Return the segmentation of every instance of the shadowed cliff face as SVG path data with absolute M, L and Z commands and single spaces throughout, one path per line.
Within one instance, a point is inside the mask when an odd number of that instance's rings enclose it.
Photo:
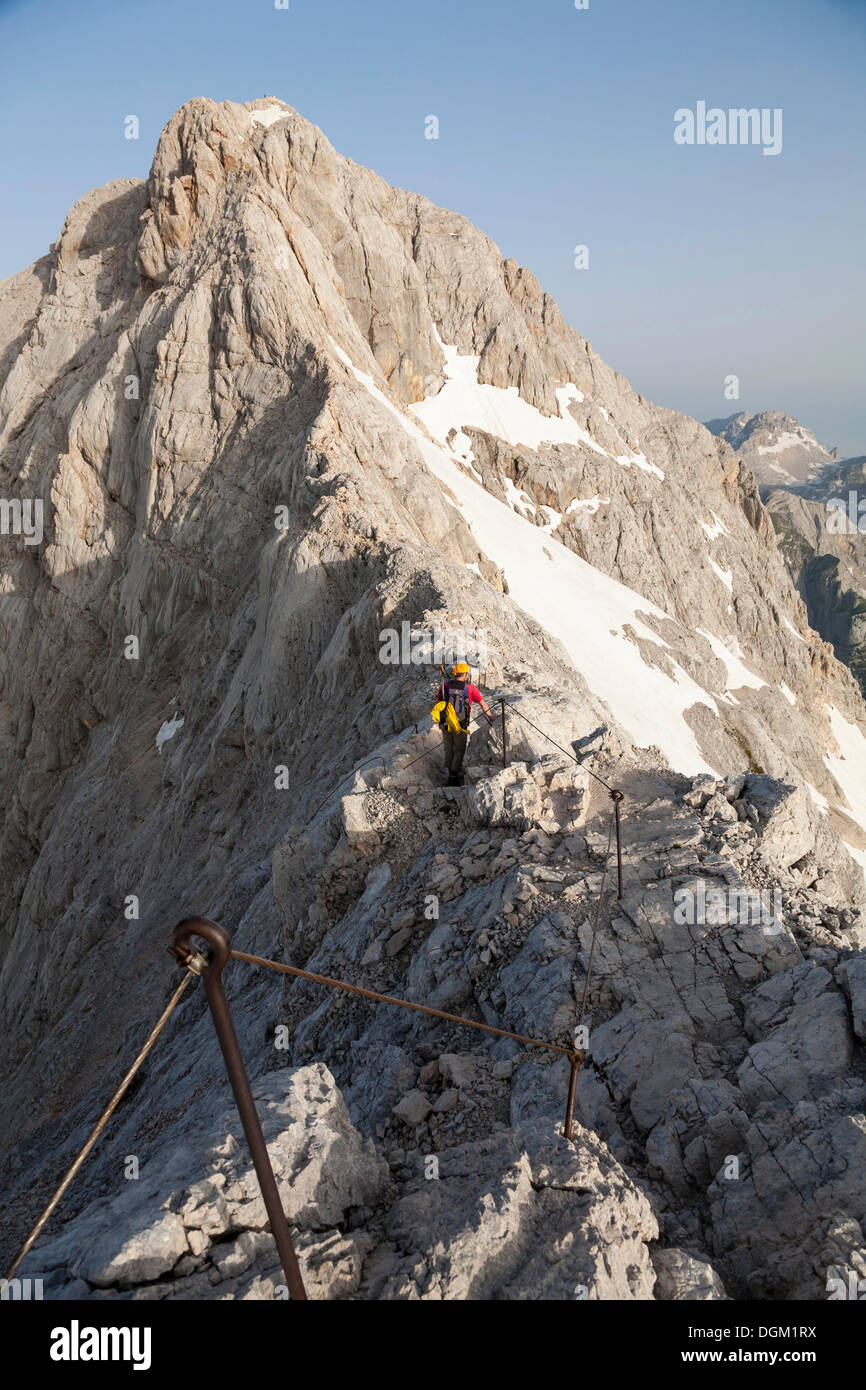
M 796 810 L 789 891 L 815 894 L 837 916 L 863 897 L 862 873 L 841 845 L 866 846 L 838 735 L 857 740 L 864 707 L 853 677 L 809 627 L 748 470 L 698 422 L 651 405 L 594 354 L 532 277 L 465 221 L 345 160 L 290 107 L 192 100 L 163 131 L 148 183 L 118 182 L 76 203 L 50 256 L 0 287 L 0 496 L 44 501 L 42 543 L 4 534 L 0 630 L 2 1021 L 7 1038 L 0 1109 L 14 1144 L 5 1180 L 18 1229 L 24 1194 L 45 1187 L 152 1019 L 172 977 L 165 950 L 172 921 L 195 911 L 236 926 L 248 950 L 325 952 L 360 978 L 379 906 L 358 907 L 381 863 L 392 872 L 392 917 L 437 845 L 475 834 L 499 792 L 443 821 L 436 801 L 375 817 L 380 781 L 358 778 L 361 761 L 399 772 L 431 707 L 431 669 L 379 661 L 382 631 L 407 623 L 484 631 L 487 686 L 511 693 L 565 746 L 603 724 L 610 732 L 611 770 L 633 777 L 636 798 L 674 808 L 690 774 L 708 768 L 811 785 Z M 156 1159 L 172 1124 L 207 1125 L 219 1072 L 199 1000 L 183 1008 L 184 1031 L 155 1056 L 121 1126 L 122 1142 Z M 521 831 L 577 837 L 575 862 L 591 873 L 597 807 L 563 808 L 544 740 L 523 730 L 514 750 L 537 789 L 500 797 Z M 381 1065 L 364 1059 L 365 1025 L 357 1020 L 334 1068 L 362 1133 L 378 1135 L 380 1099 L 367 1094 L 371 1066 L 395 1086 L 416 1055 L 398 1028 L 377 1038 Z M 245 977 L 233 986 L 251 1072 L 275 1067 L 268 1029 L 280 1015 L 283 987 Z M 451 945 L 445 956 L 462 1006 L 495 1017 L 506 1004 Z M 532 942 L 540 963 L 564 951 L 580 970 L 582 912 Z M 83 1209 L 113 1177 L 109 1152 L 72 1202 Z M 393 952 L 389 988 L 411 989 L 414 954 Z M 657 857 L 683 849 L 675 808 L 654 843 Z M 797 945 L 749 975 L 750 984 L 804 961 Z M 473 918 L 496 912 L 496 872 L 478 887 Z M 551 577 L 527 588 L 517 557 L 524 545 Z M 494 775 L 496 753 L 484 734 L 472 744 L 480 778 Z M 721 1074 L 741 1063 L 746 1047 L 740 1015 Z M 510 965 L 539 921 L 518 911 Z M 303 1046 L 337 1045 L 327 1010 Z M 585 1113 L 591 1127 L 630 1102 L 618 1096 Z M 430 759 L 419 774 L 410 802 L 434 793 Z M 293 1005 L 300 1025 L 322 1004 L 298 992 Z M 561 610 L 573 607 L 587 639 L 567 637 Z M 671 727 L 686 752 L 681 766 L 664 741 Z M 600 679 L 627 658 L 629 680 Z M 624 1001 L 607 992 L 602 1005 L 610 1019 Z M 748 827 L 745 805 L 721 819 Z M 640 1208 L 646 1241 L 656 1219 Z M 481 513 L 500 516 L 481 534 Z
M 778 538 L 779 547 L 796 586 L 807 607 L 809 622 L 832 646 L 837 657 L 850 668 L 863 691 L 866 674 L 866 549 L 862 527 L 864 498 L 863 460 L 857 458 L 826 466 L 811 482 L 790 488 L 765 489 L 764 500 Z

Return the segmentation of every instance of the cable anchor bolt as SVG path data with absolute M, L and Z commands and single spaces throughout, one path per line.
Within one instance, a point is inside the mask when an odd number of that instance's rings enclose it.
M 200 952 L 192 953 L 171 945 L 168 949 L 168 954 L 172 955 L 180 965 L 185 967 L 193 974 L 200 976 L 210 963 L 209 956 Z

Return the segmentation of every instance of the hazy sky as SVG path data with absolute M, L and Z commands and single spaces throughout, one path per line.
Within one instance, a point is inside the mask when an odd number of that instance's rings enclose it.
M 146 176 L 160 129 L 177 107 L 194 95 L 241 101 L 276 94 L 321 127 L 340 152 L 476 222 L 509 255 L 531 268 L 573 324 L 643 395 L 701 418 L 777 408 L 794 414 L 843 455 L 866 452 L 864 373 L 864 249 L 866 0 L 594 0 L 578 11 L 573 0 L 295 0 L 279 11 L 272 0 L 0 0 L 0 208 L 0 278 L 41 256 L 58 234 L 69 204 L 90 188 L 121 176 Z M 765 156 L 760 145 L 675 144 L 674 111 L 706 107 L 782 109 L 782 152 Z M 124 138 L 124 118 L 133 113 L 141 121 L 139 141 Z M 740 378 L 739 400 L 724 399 L 727 376 Z M 439 118 L 439 140 L 425 139 L 425 117 Z M 577 245 L 589 247 L 589 269 L 573 266 Z

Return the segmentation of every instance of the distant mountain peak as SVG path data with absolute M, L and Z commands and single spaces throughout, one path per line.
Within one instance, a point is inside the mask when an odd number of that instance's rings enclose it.
M 751 415 L 745 412 L 704 422 L 713 434 L 725 439 L 752 469 L 759 483 L 778 485 L 808 481 L 839 455 L 836 449 L 829 450 L 817 440 L 816 436 L 797 419 L 784 412 L 768 410 Z

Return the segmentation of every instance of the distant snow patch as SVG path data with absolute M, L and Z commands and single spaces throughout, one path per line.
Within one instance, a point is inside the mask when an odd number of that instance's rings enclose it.
M 530 514 L 534 517 L 536 513 L 535 506 L 525 492 L 517 488 L 512 479 L 506 475 L 503 479 L 508 506 L 522 515 Z
M 261 125 L 265 127 L 269 127 L 278 120 L 289 115 L 289 112 L 280 106 L 272 105 L 271 106 L 256 108 L 248 113 L 252 123 Z
M 796 696 L 787 685 L 785 682 L 781 683 L 779 688 L 784 697 L 785 697 L 792 706 L 796 706 Z
M 615 461 L 624 467 L 635 466 L 646 472 L 653 474 L 663 481 L 665 476 L 664 472 L 656 465 L 647 460 L 643 453 L 628 452 L 628 454 L 616 456 Z
M 721 639 L 698 627 L 696 631 L 707 640 L 716 656 L 726 665 L 726 692 L 744 687 L 758 689 L 764 687 L 767 683 L 747 668 L 741 659 L 741 651 L 735 638 L 729 647 Z
M 783 614 L 782 619 L 783 624 L 794 637 L 805 645 L 809 645 L 805 638 L 797 631 L 788 619 Z
M 866 740 L 856 723 L 849 723 L 834 706 L 825 705 L 833 735 L 840 749 L 840 755 L 825 754 L 824 762 L 841 789 L 855 820 L 866 829 Z
M 583 401 L 582 393 L 571 382 L 555 391 L 560 414 L 550 418 L 521 398 L 517 387 L 500 388 L 478 382 L 479 356 L 459 354 L 457 347 L 439 342 L 447 360 L 443 369 L 446 381 L 438 393 L 410 406 L 410 410 L 423 422 L 435 439 L 444 444 L 450 431 L 467 427 L 482 430 L 516 446 L 522 445 L 535 450 L 543 443 L 583 444 L 601 454 L 606 453 L 571 417 L 568 408 L 570 400 Z
M 434 442 L 383 394 L 369 374 L 359 370 L 332 339 L 334 350 L 360 383 L 391 413 L 416 443 L 429 468 L 454 497 L 481 550 L 506 572 L 511 599 L 562 643 L 577 670 L 639 747 L 657 746 L 673 769 L 689 773 L 718 773 L 704 759 L 695 735 L 683 715 L 700 703 L 718 716 L 713 699 L 672 658 L 673 676 L 645 662 L 635 641 L 622 635 L 626 625 L 637 638 L 666 647 L 639 616 L 643 612 L 664 620 L 670 616 L 643 596 L 599 571 L 467 476 L 443 442 L 459 423 L 472 424 L 441 409 L 441 399 L 453 377 L 436 397 L 409 408 L 441 442 Z M 516 397 L 516 388 L 506 391 L 469 382 L 464 358 L 460 367 L 470 406 L 482 413 L 478 395 L 486 408 L 491 391 L 500 408 L 503 398 L 523 419 L 525 410 L 548 426 L 551 422 Z M 454 349 L 449 368 L 454 371 Z
M 818 442 L 814 436 L 808 436 L 804 433 L 790 432 L 782 432 L 773 444 L 761 444 L 755 445 L 755 452 L 763 455 L 783 452 L 792 448 L 801 447 L 806 447 L 810 449 L 818 449 L 823 453 L 827 452 Z
M 732 581 L 732 570 L 724 570 L 708 555 L 709 564 L 712 568 L 718 577 L 731 593 L 733 586 Z
M 562 514 L 549 506 L 542 504 L 539 509 L 546 515 L 547 519 L 541 529 L 550 535 L 562 523 Z
M 712 510 L 710 514 L 713 519 L 712 525 L 704 521 L 699 522 L 709 541 L 716 539 L 722 534 L 730 534 L 728 529 Z

